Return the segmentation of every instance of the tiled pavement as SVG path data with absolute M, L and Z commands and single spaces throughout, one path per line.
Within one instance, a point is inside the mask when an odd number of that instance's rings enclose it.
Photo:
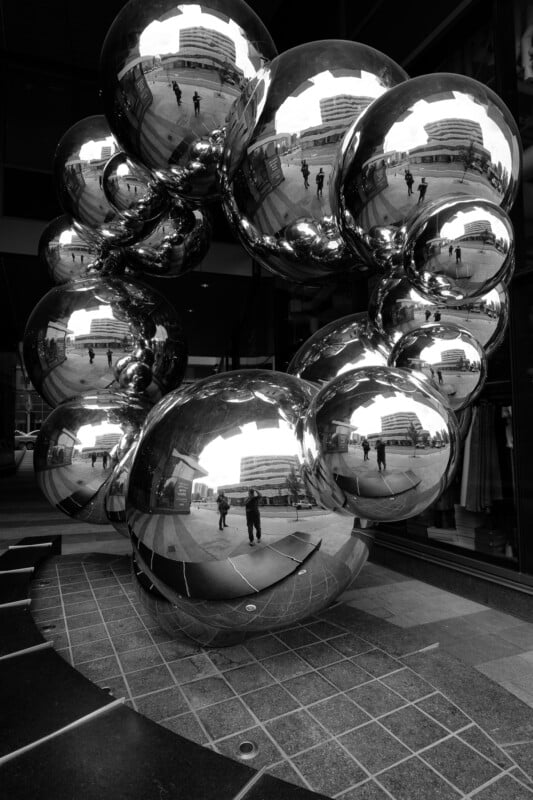
M 251 742 L 255 749 L 247 763 L 282 778 L 344 800 L 424 800 L 462 798 L 519 800 L 533 796 L 533 625 L 369 563 L 364 568 L 353 589 L 328 610 L 291 628 L 246 640 L 243 644 L 216 650 L 199 647 L 189 640 L 173 641 L 146 613 L 132 589 L 128 556 L 74 553 L 49 560 L 33 584 L 32 612 L 36 622 L 57 649 L 86 676 L 164 726 L 231 757 L 242 758 L 241 746 Z

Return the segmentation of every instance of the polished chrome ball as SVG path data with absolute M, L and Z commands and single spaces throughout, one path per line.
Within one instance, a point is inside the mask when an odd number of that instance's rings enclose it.
M 119 147 L 109 127 L 109 123 L 103 115 L 95 115 L 83 119 L 74 124 L 63 134 L 57 146 L 54 158 L 54 180 L 59 201 L 65 213 L 81 225 L 80 235 L 84 236 L 84 228 L 89 230 L 87 235 L 102 245 L 116 246 L 131 243 L 146 235 L 152 224 L 137 216 L 123 214 L 111 205 L 104 192 L 103 184 L 104 170 L 108 160 L 119 152 Z
M 395 345 L 389 357 L 389 366 L 412 370 L 422 374 L 448 401 L 451 408 L 456 412 L 463 409 L 474 401 L 483 388 L 487 373 L 486 355 L 482 347 L 468 331 L 455 325 L 436 323 L 429 323 L 402 336 Z
M 108 160 L 103 170 L 102 183 L 104 193 L 108 201 L 119 213 L 135 222 L 155 223 L 167 209 L 169 198 L 163 186 L 146 167 L 136 162 L 123 152 L 118 152 Z
M 300 470 L 302 462 L 300 437 L 302 418 L 317 388 L 302 379 L 274 371 L 241 370 L 207 378 L 164 397 L 146 419 L 130 472 L 125 510 L 135 556 L 158 590 L 172 603 L 215 626 L 260 630 L 281 625 L 327 605 L 350 581 L 363 564 L 367 553 L 344 520 L 307 503 Z M 297 504 L 303 502 L 306 510 L 299 510 Z M 250 603 L 254 613 L 246 611 Z
M 104 109 L 112 129 L 123 149 L 156 173 L 169 189 L 192 199 L 206 199 L 218 195 L 217 172 L 227 114 L 242 90 L 264 64 L 277 54 L 269 33 L 255 12 L 243 0 L 206 0 L 201 3 L 185 0 L 177 4 L 167 0 L 130 0 L 117 15 L 104 40 L 101 58 Z
M 332 213 L 328 191 L 331 171 L 336 159 L 337 145 L 354 119 L 358 119 L 372 102 L 408 76 L 392 59 L 371 47 L 355 42 L 339 40 L 325 40 L 304 44 L 282 53 L 264 68 L 253 85 L 247 88 L 233 107 L 229 116 L 222 168 L 223 205 L 227 218 L 245 248 L 264 266 L 275 274 L 293 281 L 303 282 L 327 277 L 356 267 L 356 261 L 340 234 Z M 358 266 L 365 272 L 371 267 L 367 262 Z
M 469 77 L 450 73 L 435 73 L 417 77 L 401 83 L 376 100 L 363 116 L 348 131 L 341 145 L 331 185 L 330 197 L 335 217 L 345 239 L 360 257 L 374 259 L 385 267 L 395 262 L 403 248 L 404 228 L 427 202 L 443 198 L 465 198 L 490 200 L 508 212 L 517 194 L 521 168 L 521 148 L 519 131 L 512 115 L 500 98 L 485 85 Z M 383 240 L 390 244 L 383 249 Z
M 401 272 L 388 278 L 381 279 L 372 293 L 369 304 L 368 313 L 370 325 L 383 340 L 384 344 L 390 348 L 405 334 L 430 322 L 457 325 L 469 331 L 489 355 L 501 344 L 509 321 L 509 295 L 505 286 L 501 284 L 482 296 L 454 303 L 432 300 L 419 293 Z
M 344 374 L 322 387 L 311 403 L 305 417 L 303 438 L 306 467 L 304 474 L 309 491 L 327 507 L 376 522 L 397 521 L 419 514 L 439 497 L 453 475 L 457 462 L 457 421 L 446 401 L 427 381 L 406 370 L 388 367 L 366 367 Z
M 151 405 L 143 399 L 110 392 L 100 392 L 86 394 L 61 404 L 50 413 L 40 429 L 34 452 L 34 466 L 37 483 L 49 502 L 69 516 L 78 520 L 99 524 L 108 524 L 105 506 L 106 494 L 121 452 L 126 443 L 137 436 Z
M 304 343 L 293 357 L 287 368 L 288 373 L 319 384 L 326 383 L 339 375 L 356 368 L 367 366 L 386 366 L 389 352 L 380 341 L 376 333 L 368 330 L 368 320 L 366 312 L 345 316 L 326 325 L 318 330 Z
M 211 244 L 212 224 L 210 215 L 206 209 L 190 206 L 185 203 L 174 200 L 168 212 L 163 216 L 149 236 L 125 249 L 129 268 L 140 273 L 157 277 L 174 278 L 189 272 L 205 258 Z
M 179 385 L 183 377 L 187 361 L 186 345 L 180 320 L 171 304 L 158 292 L 135 280 L 114 280 L 108 277 L 66 284 L 49 291 L 36 306 L 28 320 L 24 337 L 24 361 L 29 376 L 38 393 L 53 407 L 68 399 L 95 389 L 118 388 L 114 371 L 117 361 L 132 355 L 140 346 L 153 351 L 154 361 L 150 367 L 152 378 L 144 393 L 153 402 L 157 402 L 162 396 Z
M 70 218 L 66 215 L 60 215 L 52 220 L 44 229 L 39 239 L 38 252 L 40 258 L 47 267 L 51 280 L 57 285 L 77 280 L 84 280 L 89 276 L 100 254 L 99 248 L 80 236 L 80 227 L 74 227 Z
M 406 239 L 403 251 L 403 263 L 407 276 L 418 291 L 432 299 L 451 303 L 485 294 L 499 283 L 509 283 L 514 267 L 514 235 L 510 219 L 500 207 L 489 201 L 463 198 L 439 201 L 429 205 L 406 227 Z

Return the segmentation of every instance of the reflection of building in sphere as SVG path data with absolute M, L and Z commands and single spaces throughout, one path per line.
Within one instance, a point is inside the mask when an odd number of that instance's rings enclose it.
M 76 346 L 82 348 L 87 347 L 100 348 L 114 346 L 118 347 L 130 344 L 130 325 L 124 321 L 107 318 L 97 318 L 91 320 L 89 333 L 85 334 L 77 335 L 73 338 Z
M 370 444 L 374 444 L 378 439 L 382 440 L 384 444 L 404 446 L 411 446 L 413 442 L 413 435 L 417 440 L 427 439 L 430 431 L 424 430 L 417 413 L 412 412 L 399 412 L 387 415 L 381 417 L 381 430 L 378 432 L 369 433 L 366 438 Z
M 224 492 L 229 499 L 235 504 L 243 505 L 250 488 L 257 490 L 264 497 L 267 505 L 286 505 L 292 497 L 306 494 L 300 475 L 300 464 L 298 456 L 282 455 L 244 456 L 240 463 L 240 480 L 238 484 L 229 484 L 218 487 L 220 492 Z
M 302 131 L 299 140 L 302 151 L 316 148 L 328 144 L 335 144 L 341 140 L 346 132 L 347 125 L 361 115 L 374 98 L 370 97 L 356 97 L 345 93 L 331 97 L 322 98 L 319 102 L 321 121 L 319 125 L 313 126 Z

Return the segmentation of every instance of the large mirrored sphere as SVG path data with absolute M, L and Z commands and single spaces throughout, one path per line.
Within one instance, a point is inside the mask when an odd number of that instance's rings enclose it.
M 499 283 L 508 283 L 514 268 L 514 238 L 512 225 L 506 213 L 492 202 L 482 200 L 460 199 L 440 201 L 427 206 L 406 230 L 406 241 L 403 253 L 404 268 L 409 279 L 421 293 L 437 300 L 453 302 L 485 294 Z
M 516 197 L 521 168 L 521 144 L 516 122 L 502 100 L 487 86 L 469 77 L 450 73 L 436 73 L 413 78 L 392 89 L 376 101 L 364 116 L 350 128 L 343 141 L 331 187 L 331 199 L 335 216 L 344 236 L 356 253 L 379 260 L 382 265 L 390 264 L 402 248 L 402 226 L 413 218 L 424 204 L 443 197 L 486 199 L 508 211 Z M 382 254 L 382 240 L 395 238 L 396 246 Z
M 70 281 L 87 279 L 99 256 L 99 249 L 80 236 L 78 228 L 74 227 L 68 215 L 60 215 L 51 221 L 44 229 L 39 239 L 38 252 L 40 258 L 47 267 L 50 277 L 54 283 L 59 285 Z
M 117 393 L 102 392 L 86 394 L 63 403 L 51 412 L 40 429 L 34 452 L 34 468 L 38 485 L 50 503 L 68 515 L 78 520 L 99 524 L 109 524 L 105 506 L 105 497 L 118 460 L 117 455 L 123 448 L 123 442 L 137 436 L 150 407 L 147 401 Z
M 369 304 L 368 315 L 370 324 L 383 339 L 386 346 L 391 347 L 405 334 L 430 322 L 457 325 L 469 331 L 489 355 L 501 344 L 509 321 L 509 293 L 502 283 L 484 295 L 454 303 L 432 300 L 418 292 L 407 278 L 398 274 L 391 277 L 380 280 L 372 293 Z
M 187 361 L 186 344 L 180 320 L 172 305 L 159 293 L 138 281 L 101 278 L 66 284 L 52 289 L 39 302 L 28 319 L 24 337 L 24 360 L 29 377 L 38 393 L 53 407 L 68 399 L 96 389 L 118 389 L 114 368 L 117 361 L 129 355 L 135 360 L 143 360 L 135 355 L 136 350 L 151 351 L 153 359 L 150 369 L 153 378 L 143 394 L 155 403 L 165 394 L 179 385 L 183 377 Z
M 108 121 L 103 115 L 95 115 L 80 120 L 68 129 L 61 138 L 57 146 L 54 158 L 54 180 L 59 201 L 65 213 L 86 228 L 90 229 L 90 235 L 101 244 L 121 245 L 133 242 L 146 233 L 150 224 L 141 219 L 126 216 L 118 212 L 109 202 L 104 192 L 103 185 L 104 169 L 109 159 L 119 151 L 119 147 L 110 129 Z
M 168 206 L 169 198 L 163 186 L 146 167 L 133 161 L 129 156 L 122 152 L 118 152 L 109 159 L 104 167 L 102 184 L 105 196 L 111 205 L 125 217 L 134 221 L 150 222 L 160 218 Z
M 336 159 L 337 146 L 351 123 L 361 115 L 372 101 L 409 76 L 391 59 L 371 47 L 355 42 L 339 40 L 325 40 L 300 45 L 279 55 L 260 74 L 254 85 L 234 105 L 229 118 L 222 171 L 223 205 L 227 218 L 246 249 L 269 270 L 287 279 L 304 282 L 355 268 L 356 263 L 340 234 L 333 217 L 329 197 L 330 174 Z M 368 263 L 358 265 L 365 271 L 369 269 Z
M 375 332 L 368 332 L 368 315 L 364 312 L 345 316 L 328 324 L 317 331 L 305 342 L 292 358 L 287 368 L 288 373 L 319 384 L 326 383 L 339 375 L 356 368 L 367 366 L 387 366 L 389 352 L 379 340 Z
M 367 367 L 344 374 L 322 387 L 312 402 L 306 415 L 303 438 L 309 489 L 331 508 L 341 510 L 374 522 L 403 520 L 420 513 L 439 497 L 452 475 L 457 463 L 457 421 L 446 401 L 425 379 L 403 369 Z
M 125 249 L 129 268 L 147 275 L 172 278 L 180 276 L 191 270 L 205 258 L 211 244 L 212 224 L 209 212 L 199 207 L 193 207 L 183 202 L 173 201 L 169 210 L 161 219 L 153 231 L 148 237 Z
M 250 79 L 254 78 L 261 67 L 276 55 L 276 49 L 268 31 L 253 10 L 243 0 L 207 0 L 201 3 L 185 0 L 176 4 L 170 0 L 130 0 L 118 14 L 108 32 L 102 49 L 101 64 L 105 113 L 117 138 L 124 150 L 157 174 L 171 190 L 188 198 L 207 199 L 218 194 L 217 171 L 220 155 L 221 132 L 230 108 Z
M 429 323 L 402 336 L 396 344 L 389 357 L 389 366 L 418 371 L 423 374 L 441 394 L 446 397 L 452 409 L 456 412 L 471 404 L 481 391 L 485 383 L 487 371 L 485 352 L 475 338 L 466 330 L 452 324 Z
M 351 533 L 351 524 L 344 519 L 331 526 L 332 516 L 308 499 L 301 475 L 300 429 L 303 416 L 317 388 L 296 377 L 273 371 L 243 370 L 207 378 L 167 396 L 153 410 L 141 436 L 130 472 L 126 510 L 135 558 L 159 591 L 179 607 L 185 603 L 193 615 L 218 617 L 228 627 L 241 625 L 252 631 L 283 624 L 283 619 L 294 619 L 326 605 L 346 586 L 363 564 L 367 551 Z

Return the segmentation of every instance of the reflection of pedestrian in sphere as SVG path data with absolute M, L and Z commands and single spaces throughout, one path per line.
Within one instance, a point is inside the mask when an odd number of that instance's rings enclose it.
M 453 246 L 454 245 L 450 244 L 448 250 L 449 256 L 450 258 L 453 252 Z
M 386 469 L 386 464 L 385 445 L 381 439 L 377 439 L 375 447 L 376 451 L 377 459 L 378 470 L 381 471 Z
M 95 357 L 95 353 L 91 346 L 88 350 L 89 360 L 90 364 L 94 364 L 93 363 Z
M 440 369 L 437 370 L 438 381 L 441 386 L 443 383 L 443 377 L 442 373 Z
M 439 310 L 436 310 L 434 313 L 434 320 L 435 322 L 439 322 L 441 319 L 441 314 Z
M 414 179 L 412 174 L 408 168 L 405 172 L 404 178 L 407 186 L 408 192 L 408 196 L 412 195 L 412 188 L 414 181 Z
M 317 197 L 322 197 L 325 174 L 321 166 L 316 176 L 317 193 Z
M 427 185 L 425 177 L 421 178 L 421 182 L 417 188 L 418 193 L 419 191 L 419 195 L 418 204 L 420 204 L 424 200 L 428 186 Z
M 362 442 L 362 446 L 364 454 L 364 461 L 370 460 L 369 459 L 369 455 L 370 445 L 367 439 L 365 437 Z
M 108 460 L 108 456 L 107 452 L 105 452 L 102 457 L 102 461 L 103 469 L 105 470 L 107 467 Z
M 175 94 L 178 107 L 179 106 L 181 106 L 181 102 L 182 92 L 178 84 L 174 79 L 172 82 L 172 88 Z
M 426 309 L 425 314 L 425 318 L 426 322 L 428 321 L 431 315 L 431 311 L 430 309 Z
M 309 182 L 308 180 L 310 172 L 309 167 L 305 159 L 303 160 L 302 161 L 301 170 L 304 181 L 304 186 L 307 190 L 309 187 Z
M 91 458 L 91 464 L 92 468 L 94 468 L 96 461 L 96 453 L 92 453 Z
M 108 364 L 109 367 L 113 366 L 112 365 L 112 358 L 113 352 L 109 347 L 106 352 Z
M 198 116 L 200 113 L 200 102 L 201 98 L 197 91 L 196 89 L 193 95 L 193 103 L 195 116 Z
M 225 527 L 229 527 L 226 522 L 226 516 L 230 507 L 229 501 L 228 500 L 222 491 L 218 496 L 216 501 L 219 513 L 219 530 L 221 530 Z
M 245 501 L 245 505 L 246 519 L 250 546 L 254 545 L 253 529 L 255 527 L 257 543 L 261 538 L 261 528 L 259 506 L 259 502 L 261 498 L 261 494 L 257 491 L 251 488 Z
M 457 246 L 455 249 L 456 263 L 460 263 L 461 261 L 461 250 L 460 246 Z

